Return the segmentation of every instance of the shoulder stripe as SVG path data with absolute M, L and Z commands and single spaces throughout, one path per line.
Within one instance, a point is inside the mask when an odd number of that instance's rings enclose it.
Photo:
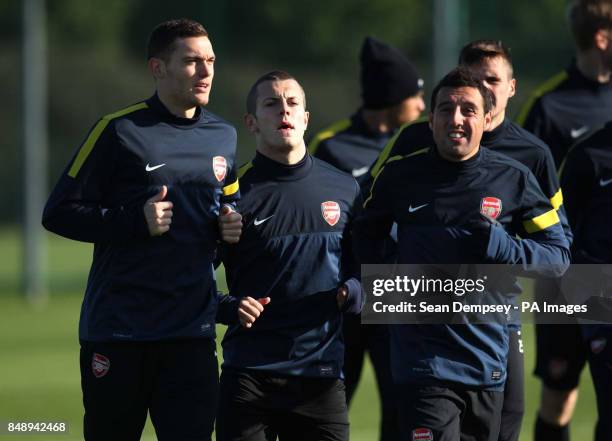
M 532 219 L 524 221 L 523 225 L 527 233 L 529 234 L 541 231 L 547 228 L 560 222 L 556 209 L 553 209 Z
M 238 178 L 235 182 L 229 185 L 223 187 L 223 195 L 225 196 L 229 196 L 235 194 L 239 189 L 239 183 Z
M 555 210 L 559 210 L 559 209 L 563 203 L 563 198 L 562 191 L 560 188 L 550 199 L 551 204 Z
M 389 164 L 400 160 L 409 158 L 418 155 L 428 152 L 430 148 L 425 148 L 414 152 L 408 155 L 403 155 L 405 156 L 400 155 L 394 156 L 388 159 L 382 166 L 379 172 L 374 176 L 374 180 L 370 188 L 370 194 L 368 198 L 364 201 L 363 207 L 365 207 L 372 197 L 374 187 L 378 178 L 382 173 L 385 167 Z
M 378 179 L 382 173 L 385 167 L 385 166 L 388 162 L 383 165 L 383 166 L 380 170 L 375 176 L 371 186 L 368 198 L 364 201 L 363 206 L 365 209 L 367 205 L 372 198 L 373 196 L 375 187 Z M 396 159 L 401 159 L 401 157 L 400 157 L 396 157 L 389 159 L 397 160 Z
M 68 173 L 68 176 L 75 178 L 87 158 L 93 149 L 95 144 L 106 127 L 112 120 L 136 111 L 147 108 L 148 106 L 144 101 L 113 113 L 106 115 L 99 121 L 91 132 L 86 140 L 81 147 Z
M 426 147 L 416 151 L 405 156 L 403 157 L 406 158 L 407 158 L 415 156 L 426 153 L 430 150 L 430 147 Z
M 393 162 L 400 160 L 404 158 L 404 156 L 398 155 L 396 156 L 394 156 L 388 159 L 385 164 L 386 165 Z
M 371 176 L 375 177 L 383 166 L 390 154 L 397 139 L 403 130 L 413 124 L 419 123 L 427 121 L 427 117 L 420 117 L 420 118 L 405 124 L 400 127 L 397 132 L 387 143 L 374 164 L 371 171 Z
M 253 167 L 253 166 L 252 162 L 248 162 L 240 167 L 238 173 L 238 178 L 242 178 L 245 173 L 251 168 Z
M 566 70 L 560 72 L 547 80 L 534 90 L 521 110 L 516 120 L 517 124 L 523 126 L 531 110 L 537 99 L 554 89 L 568 77 Z
M 325 140 L 332 137 L 339 132 L 347 128 L 351 125 L 351 119 L 343 119 L 331 125 L 318 133 L 311 141 L 308 146 L 308 150 L 310 154 L 314 156 L 318 148 L 320 143 Z

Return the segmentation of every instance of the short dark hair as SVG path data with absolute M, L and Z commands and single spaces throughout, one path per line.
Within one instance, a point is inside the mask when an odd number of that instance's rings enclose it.
M 432 93 L 430 107 L 432 113 L 435 112 L 437 96 L 439 92 L 442 88 L 448 88 L 471 87 L 476 88 L 480 93 L 483 99 L 483 104 L 484 112 L 487 113 L 491 111 L 495 104 L 495 98 L 493 94 L 483 83 L 483 79 L 470 71 L 470 70 L 463 66 L 459 66 L 448 73 L 435 87 Z
M 594 46 L 593 37 L 598 30 L 608 30 L 612 29 L 612 0 L 576 0 L 570 6 L 568 16 L 570 27 L 577 45 L 580 50 L 587 50 Z
M 292 80 L 296 81 L 302 90 L 304 106 L 306 108 L 306 100 L 304 90 L 297 80 L 290 74 L 284 71 L 276 70 L 267 73 L 258 78 L 251 87 L 247 96 L 246 105 L 247 114 L 255 115 L 258 95 L 258 86 L 265 82 Z
M 197 37 L 208 37 L 208 33 L 204 27 L 199 22 L 186 18 L 167 20 L 159 24 L 154 28 L 149 38 L 147 46 L 147 60 L 154 57 L 168 60 L 174 48 L 175 41 L 180 38 Z
M 512 56 L 509 48 L 505 46 L 501 40 L 489 40 L 484 39 L 472 41 L 463 47 L 460 53 L 458 63 L 459 65 L 468 66 L 479 64 L 486 60 L 499 57 L 505 60 L 510 68 L 511 76 L 513 69 Z

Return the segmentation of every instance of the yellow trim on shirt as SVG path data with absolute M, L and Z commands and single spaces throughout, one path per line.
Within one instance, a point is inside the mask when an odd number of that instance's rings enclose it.
M 550 198 L 551 205 L 552 205 L 555 210 L 559 210 L 559 209 L 563 203 L 563 198 L 562 191 L 563 190 L 559 189 L 554 196 Z
M 239 189 L 239 182 L 237 179 L 235 182 L 231 184 L 224 187 L 223 188 L 223 195 L 225 196 L 229 196 L 236 193 Z
M 555 208 L 532 219 L 524 221 L 523 225 L 527 233 L 532 234 L 543 230 L 547 228 L 560 222 L 557 212 Z
M 556 87 L 568 77 L 567 71 L 562 71 L 547 80 L 534 90 L 523 107 L 518 116 L 516 120 L 517 124 L 523 126 L 533 106 L 537 100 L 539 98 Z
M 310 154 L 314 156 L 321 142 L 336 135 L 339 132 L 347 128 L 351 125 L 350 119 L 343 119 L 331 125 L 318 133 L 311 141 L 308 146 L 308 150 Z
M 99 121 L 91 132 L 86 140 L 81 147 L 73 163 L 68 172 L 68 176 L 75 178 L 104 130 L 112 120 L 136 111 L 147 108 L 148 106 L 144 101 L 113 113 L 106 115 Z

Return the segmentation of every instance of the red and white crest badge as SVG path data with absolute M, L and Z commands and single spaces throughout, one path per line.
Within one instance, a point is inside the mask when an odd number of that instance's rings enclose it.
M 495 219 L 499 216 L 502 210 L 502 202 L 499 198 L 491 197 L 485 197 L 481 199 L 480 209 L 480 213 L 490 218 Z
M 431 430 L 427 428 L 418 428 L 412 431 L 412 440 L 415 441 L 433 441 L 433 434 Z
M 336 225 L 340 219 L 341 214 L 341 210 L 339 204 L 334 201 L 327 201 L 322 203 L 321 204 L 321 208 L 323 219 L 331 226 Z
M 226 176 L 227 170 L 227 163 L 226 159 L 222 156 L 214 156 L 213 159 L 213 171 L 216 178 L 219 182 L 223 181 Z
M 110 360 L 106 357 L 98 353 L 94 353 L 92 359 L 92 372 L 96 378 L 100 378 L 104 376 L 108 373 L 110 366 Z

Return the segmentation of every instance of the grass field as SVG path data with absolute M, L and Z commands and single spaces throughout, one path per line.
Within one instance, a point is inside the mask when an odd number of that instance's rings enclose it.
M 34 307 L 27 304 L 19 294 L 19 277 L 21 253 L 18 232 L 11 228 L 0 228 L 0 367 L 0 422 L 12 421 L 55 420 L 67 421 L 70 428 L 68 435 L 60 436 L 37 435 L 31 439 L 69 441 L 82 439 L 82 411 L 79 378 L 77 325 L 82 294 L 91 257 L 91 247 L 49 235 L 49 257 L 48 280 L 51 294 L 48 303 Z M 376 441 L 379 416 L 378 402 L 371 368 L 368 363 L 351 410 L 351 441 Z M 586 369 L 581 382 L 581 394 L 572 426 L 572 439 L 581 441 L 591 439 L 596 413 L 594 398 L 590 378 Z M 526 358 L 526 399 L 527 407 L 521 441 L 530 440 L 539 390 L 538 382 L 530 375 L 533 364 L 533 326 L 524 326 Z M 2 435 L 0 430 L 0 441 L 25 440 L 31 437 Z M 155 440 L 154 432 L 148 423 L 142 440 Z

